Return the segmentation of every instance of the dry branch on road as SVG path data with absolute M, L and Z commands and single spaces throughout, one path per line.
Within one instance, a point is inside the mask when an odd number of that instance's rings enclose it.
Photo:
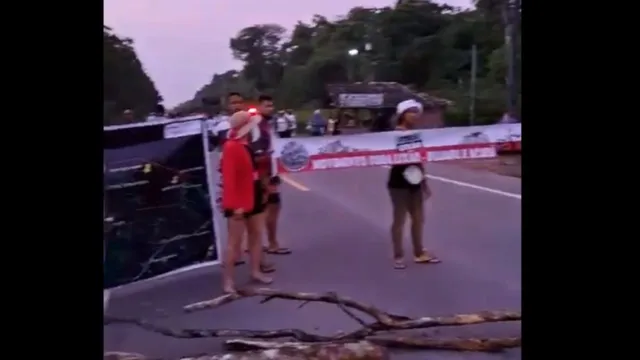
M 415 334 L 394 334 L 393 331 L 449 326 L 459 326 L 495 322 L 521 321 L 521 311 L 484 311 L 476 313 L 447 316 L 413 318 L 383 311 L 375 307 L 332 292 L 323 293 L 291 292 L 265 288 L 239 290 L 236 294 L 226 294 L 213 299 L 188 305 L 183 308 L 185 312 L 192 312 L 215 308 L 243 299 L 253 297 L 263 297 L 262 303 L 277 299 L 296 300 L 302 302 L 300 307 L 312 302 L 320 302 L 334 304 L 343 312 L 361 326 L 358 330 L 348 333 L 341 333 L 331 336 L 313 334 L 297 329 L 259 330 L 209 329 L 184 329 L 176 330 L 158 326 L 146 320 L 118 318 L 105 316 L 105 324 L 120 323 L 128 323 L 167 336 L 179 338 L 230 337 L 243 338 L 225 341 L 225 345 L 229 350 L 240 351 L 249 351 L 257 357 L 261 351 L 278 351 L 296 349 L 317 349 L 339 348 L 347 344 L 359 342 L 390 348 L 429 349 L 464 351 L 498 351 L 521 346 L 521 337 L 495 338 L 467 338 L 437 339 Z M 296 342 L 281 343 L 266 340 L 293 338 Z M 328 359 L 334 360 L 347 359 L 361 359 L 350 357 L 333 357 Z M 373 318 L 373 322 L 368 322 L 363 319 L 363 315 Z M 195 359 L 212 360 L 217 358 L 210 356 Z M 235 357 L 230 359 L 255 359 L 251 357 Z
M 326 360 L 389 360 L 389 354 L 386 349 L 366 341 L 365 341 L 338 344 L 327 344 L 277 343 L 248 344 L 244 346 L 247 350 L 241 352 L 213 355 L 201 355 L 187 356 L 172 360 L 271 360 L 275 359 L 282 360 L 299 360 L 303 359 Z M 156 360 L 147 358 L 139 354 L 127 353 L 112 353 L 104 355 L 104 360 Z

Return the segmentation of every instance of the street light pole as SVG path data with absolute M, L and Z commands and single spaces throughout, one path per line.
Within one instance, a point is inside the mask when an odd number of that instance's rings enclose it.
M 476 44 L 473 44 L 471 50 L 471 68 L 470 85 L 470 89 L 469 118 L 469 122 L 472 127 L 475 121 L 475 112 L 476 90 L 477 63 L 477 48 Z
M 356 62 L 356 57 L 359 53 L 358 49 L 353 48 L 353 49 L 348 50 L 349 60 L 348 69 L 348 79 L 349 83 L 354 82 L 354 77 L 356 74 L 355 68 Z

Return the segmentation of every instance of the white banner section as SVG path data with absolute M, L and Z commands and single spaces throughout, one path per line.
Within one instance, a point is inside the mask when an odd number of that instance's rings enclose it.
M 521 135 L 521 124 L 500 124 L 484 126 L 398 131 L 332 136 L 282 139 L 278 138 L 273 141 L 274 154 L 277 158 L 278 172 L 295 172 L 358 167 L 380 166 L 409 163 L 469 159 L 492 158 L 497 156 L 497 149 L 505 146 L 520 149 Z

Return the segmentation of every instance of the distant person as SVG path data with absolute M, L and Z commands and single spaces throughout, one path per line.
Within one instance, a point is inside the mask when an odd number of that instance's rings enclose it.
M 286 109 L 285 112 L 285 116 L 289 123 L 292 136 L 296 136 L 295 135 L 297 128 L 297 120 L 295 115 L 292 109 Z
M 134 114 L 132 110 L 128 109 L 127 109 L 123 111 L 123 119 L 125 123 L 131 123 L 135 122 Z
M 273 280 L 264 274 L 261 268 L 262 251 L 261 234 L 263 226 L 262 214 L 265 210 L 264 189 L 257 174 L 258 170 L 254 152 L 250 145 L 252 131 L 258 128 L 261 118 L 246 111 L 238 111 L 229 118 L 229 135 L 222 148 L 222 156 L 221 163 L 223 184 L 222 203 L 228 227 L 228 239 L 227 248 L 224 255 L 223 280 L 223 292 L 228 293 L 235 293 L 234 271 L 235 263 L 240 257 L 239 251 L 246 231 L 251 265 L 250 273 L 253 280 L 262 284 L 270 284 Z
M 341 117 L 341 113 L 342 112 L 338 111 L 337 112 L 333 112 L 329 117 L 327 121 L 327 132 L 331 135 L 338 135 L 342 132 L 340 131 Z
M 347 126 L 350 127 L 355 127 L 356 125 L 356 120 L 351 113 L 344 113 L 344 115 L 343 117 L 346 121 Z
M 498 123 L 501 124 L 506 124 L 517 123 L 518 121 L 516 117 L 512 116 L 509 112 L 505 112 L 501 118 Z
M 290 124 L 289 120 L 286 116 L 285 111 L 279 111 L 275 118 L 275 130 L 279 138 L 290 138 L 292 133 Z
M 330 117 L 327 121 L 327 133 L 331 135 L 336 135 L 337 127 L 337 119 Z
M 411 234 L 414 262 L 421 264 L 441 262 L 441 261 L 423 248 L 423 228 L 424 216 L 423 207 L 424 203 L 431 195 L 431 191 L 425 178 L 424 166 L 420 163 L 395 165 L 390 169 L 387 186 L 392 205 L 393 213 L 391 233 L 393 247 L 394 269 L 405 269 L 403 242 L 403 231 L 407 215 L 411 218 Z M 396 113 L 398 118 L 396 130 L 410 130 L 415 128 L 419 117 L 422 112 L 422 105 L 414 100 L 401 101 L 397 106 Z
M 310 126 L 311 134 L 313 136 L 322 136 L 325 134 L 327 123 L 319 109 L 314 111 L 309 122 Z
M 146 121 L 154 121 L 163 120 L 167 119 L 165 107 L 161 104 L 157 104 L 153 112 L 151 112 L 148 117 L 147 115 Z

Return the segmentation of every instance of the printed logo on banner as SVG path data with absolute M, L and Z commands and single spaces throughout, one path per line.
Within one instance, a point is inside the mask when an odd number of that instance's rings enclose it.
M 476 131 L 478 132 L 473 132 L 464 136 L 463 137 L 460 143 L 463 144 L 474 144 L 491 143 L 491 141 L 488 135 L 481 131 Z
M 280 159 L 284 168 L 290 172 L 296 172 L 301 170 L 305 168 L 309 164 L 310 160 L 310 155 L 306 148 L 300 143 L 295 141 L 290 141 L 283 146 L 280 156 Z
M 202 129 L 200 120 L 192 120 L 190 121 L 178 122 L 172 123 L 165 125 L 163 130 L 164 138 L 167 139 L 176 138 L 201 133 Z
M 399 151 L 409 151 L 419 149 L 423 147 L 422 139 L 419 133 L 413 133 L 415 134 L 402 135 L 396 137 L 396 149 Z

